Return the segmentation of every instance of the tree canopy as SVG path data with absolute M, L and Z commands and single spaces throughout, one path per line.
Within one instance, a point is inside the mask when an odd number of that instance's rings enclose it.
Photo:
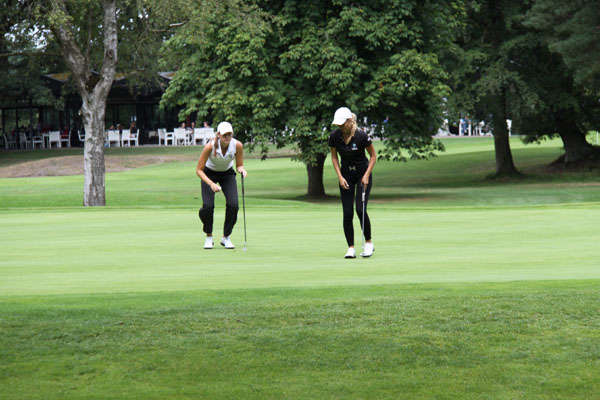
M 3 34 L 0 38 L 0 70 L 5 78 L 0 81 L 1 103 L 6 106 L 32 101 L 34 105 L 56 105 L 56 101 L 51 92 L 44 84 L 42 80 L 42 75 L 50 71 L 56 66 L 59 59 L 57 49 L 49 46 L 48 53 L 54 53 L 55 57 L 47 59 L 45 49 L 40 51 L 41 43 L 40 31 L 35 28 L 33 19 L 29 8 L 22 1 L 10 0 L 0 10 L 0 30 Z
M 188 22 L 164 46 L 164 60 L 178 68 L 163 98 L 163 105 L 183 106 L 182 116 L 196 112 L 201 119 L 210 114 L 217 120 L 231 120 L 238 135 L 257 143 L 291 144 L 299 148 L 298 159 L 306 163 L 309 175 L 309 195 L 323 196 L 322 167 L 328 150 L 326 143 L 334 110 L 341 106 L 349 106 L 360 117 L 379 124 L 387 116 L 390 120 L 382 135 L 385 145 L 380 157 L 399 161 L 407 156 L 418 158 L 427 156 L 440 146 L 431 139 L 441 121 L 443 98 L 449 94 L 445 73 L 438 60 L 439 50 L 451 41 L 463 11 L 455 2 L 424 1 L 261 1 L 245 2 L 230 0 L 198 8 L 199 2 L 190 2 Z M 319 176 L 317 185 L 311 186 L 311 167 Z
M 561 55 L 568 68 L 573 71 L 573 77 L 576 82 L 593 88 L 600 93 L 600 0 L 576 0 L 567 2 L 558 0 L 536 0 L 533 6 L 527 15 L 526 24 L 544 35 L 550 50 Z

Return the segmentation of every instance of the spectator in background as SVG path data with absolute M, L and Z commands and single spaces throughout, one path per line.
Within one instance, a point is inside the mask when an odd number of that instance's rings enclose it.
M 460 136 L 464 136 L 468 135 L 468 130 L 470 122 L 469 118 L 465 115 L 466 116 L 461 117 L 459 121 L 459 134 Z
M 130 133 L 137 133 L 138 130 L 136 126 L 136 122 L 134 121 L 132 121 L 130 125 Z
M 210 128 L 210 126 L 207 121 L 204 121 L 203 123 L 203 127 L 206 128 Z

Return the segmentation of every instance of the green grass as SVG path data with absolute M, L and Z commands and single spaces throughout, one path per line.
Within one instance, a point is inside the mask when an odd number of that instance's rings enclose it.
M 600 176 L 593 172 L 550 175 L 542 167 L 561 154 L 557 141 L 527 146 L 513 140 L 515 161 L 528 177 L 516 181 L 492 182 L 484 178 L 495 166 L 490 138 L 445 140 L 447 152 L 435 159 L 404 164 L 377 163 L 370 211 L 376 251 L 371 259 L 343 260 L 345 245 L 341 227 L 341 206 L 335 197 L 323 202 L 304 202 L 306 179 L 304 167 L 287 159 L 248 160 L 247 199 L 248 251 L 242 252 L 243 228 L 241 211 L 233 236 L 238 249 L 204 251 L 198 218 L 199 186 L 192 162 L 167 163 L 107 175 L 108 208 L 81 208 L 81 176 L 0 179 L 0 389 L 1 399 L 166 399 L 364 398 L 415 399 L 591 399 L 600 392 L 600 274 L 597 257 Z M 329 161 L 325 177 L 327 193 L 338 195 Z M 215 219 L 217 234 L 223 220 L 223 201 L 219 195 Z M 22 152 L 22 159 L 45 156 Z M 361 233 L 355 223 L 357 244 Z M 162 151 L 157 148 L 130 151 Z
M 484 179 L 495 169 L 492 138 L 446 139 L 447 152 L 432 160 L 403 163 L 378 162 L 374 176 L 376 188 L 372 196 L 373 202 L 384 202 L 402 207 L 505 206 L 600 202 L 600 193 L 597 189 L 600 179 L 597 172 L 572 173 L 556 175 L 544 173 L 542 166 L 557 157 L 561 151 L 556 141 L 526 146 L 517 139 L 513 140 L 514 157 L 519 168 L 527 174 L 526 179 L 500 184 Z M 196 207 L 199 203 L 199 181 L 195 174 L 195 162 L 174 162 L 117 173 L 107 174 L 107 204 L 111 207 Z M 83 176 L 70 177 L 18 178 L 0 180 L 0 208 L 43 207 L 79 207 L 82 202 Z M 249 198 L 258 200 L 258 204 L 281 204 L 281 201 L 299 200 L 306 191 L 306 171 L 303 165 L 285 158 L 274 158 L 263 161 L 252 159 L 246 161 L 250 174 L 247 184 Z M 177 151 L 198 152 L 198 148 L 145 148 L 141 149 L 110 149 L 129 154 L 138 150 L 143 154 L 148 151 L 170 154 Z M 337 180 L 328 160 L 324 179 L 327 193 L 338 197 Z
M 600 389 L 598 377 L 600 327 L 597 310 L 599 298 L 596 281 L 574 281 L 500 284 L 372 286 L 319 289 L 239 290 L 84 296 L 21 297 L 4 304 L 0 374 L 4 386 L 4 398 L 52 399 L 129 398 L 161 399 L 232 398 L 256 399 L 275 398 L 331 399 L 335 398 L 472 399 L 545 399 L 594 398 Z

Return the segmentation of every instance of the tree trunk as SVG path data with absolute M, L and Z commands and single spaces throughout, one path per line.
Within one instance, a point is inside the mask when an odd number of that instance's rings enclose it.
M 494 175 L 495 178 L 502 177 L 511 177 L 520 175 L 514 164 L 509 141 L 508 128 L 506 122 L 506 117 L 504 91 L 496 97 L 493 102 L 492 119 L 494 141 L 496 165 L 496 172 Z
M 103 206 L 106 204 L 105 193 L 105 161 L 104 156 L 105 106 L 105 101 L 96 102 L 84 99 L 82 107 L 82 117 L 85 129 L 84 156 L 84 193 L 83 206 Z
M 116 70 L 118 38 L 116 19 L 116 0 L 103 0 L 103 34 L 104 54 L 102 67 L 97 80 L 92 72 L 90 61 L 82 52 L 75 38 L 73 31 L 78 28 L 71 25 L 67 7 L 64 0 L 51 0 L 53 17 L 51 25 L 54 34 L 59 40 L 65 61 L 73 75 L 73 80 L 82 99 L 81 113 L 85 130 L 84 157 L 84 206 L 102 206 L 106 205 L 105 192 L 104 131 L 104 123 L 106 100 L 113 83 Z
M 317 154 L 316 160 L 314 164 L 306 164 L 308 177 L 308 189 L 307 196 L 313 198 L 321 198 L 325 197 L 325 193 L 323 181 L 323 175 L 324 163 L 326 158 L 326 154 Z
M 556 117 L 556 121 L 558 132 L 563 142 L 565 150 L 565 154 L 555 161 L 555 163 L 562 163 L 566 165 L 578 163 L 589 160 L 595 157 L 598 158 L 598 152 L 586 139 L 585 135 L 578 127 L 572 113 L 567 111 L 557 113 Z

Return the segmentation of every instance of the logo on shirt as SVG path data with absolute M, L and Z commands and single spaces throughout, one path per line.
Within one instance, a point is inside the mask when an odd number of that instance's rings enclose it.
M 358 149 L 356 143 L 352 143 L 352 147 L 351 150 L 356 150 Z

